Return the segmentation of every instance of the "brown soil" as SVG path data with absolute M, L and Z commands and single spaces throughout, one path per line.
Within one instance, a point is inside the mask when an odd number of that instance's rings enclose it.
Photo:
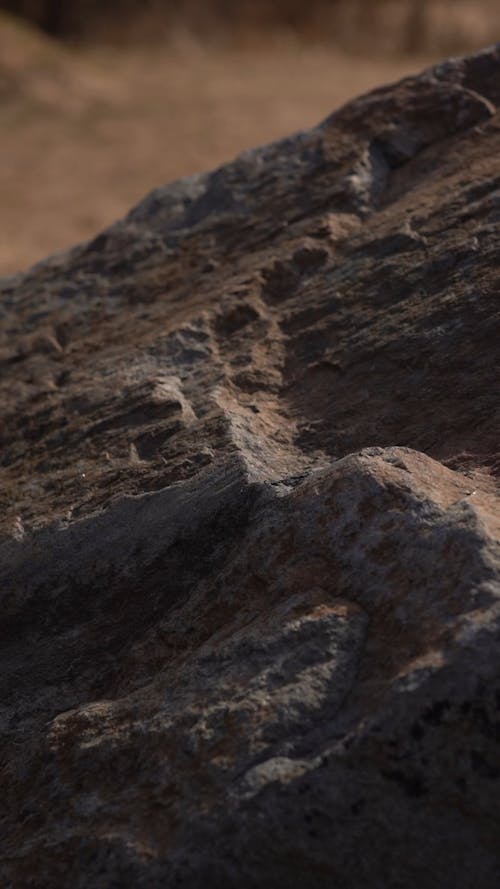
M 3 198 L 0 207 L 0 274 L 8 274 L 92 235 L 122 215 L 151 188 L 170 180 L 217 166 L 244 149 L 312 125 L 348 99 L 384 82 L 395 80 L 428 64 L 430 57 L 390 59 L 347 56 L 338 50 L 299 45 L 289 40 L 275 41 L 259 48 L 205 49 L 186 38 L 164 49 L 140 50 L 129 49 L 70 52 L 3 19 L 0 23 L 0 192 Z

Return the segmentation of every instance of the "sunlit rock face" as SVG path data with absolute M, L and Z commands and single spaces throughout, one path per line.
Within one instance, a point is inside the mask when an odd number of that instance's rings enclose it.
M 0 883 L 7 889 L 285 889 L 494 889 L 499 872 L 499 617 L 500 323 L 498 231 L 500 216 L 500 53 L 495 48 L 372 93 L 339 110 L 315 129 L 244 155 L 217 171 L 160 188 L 98 238 L 0 283 L 0 392 L 1 796 Z

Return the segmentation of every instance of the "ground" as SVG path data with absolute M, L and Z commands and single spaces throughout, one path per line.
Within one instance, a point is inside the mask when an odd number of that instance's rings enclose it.
M 398 79 L 431 63 L 432 57 L 371 58 L 343 54 L 337 49 L 300 45 L 285 40 L 239 49 L 206 49 L 185 38 L 162 49 L 66 50 L 3 20 L 0 27 L 0 191 L 2 198 L 0 209 L 0 275 L 14 272 L 94 234 L 119 217 L 153 187 L 176 178 L 215 167 L 245 149 L 313 125 L 345 101 L 377 85 Z

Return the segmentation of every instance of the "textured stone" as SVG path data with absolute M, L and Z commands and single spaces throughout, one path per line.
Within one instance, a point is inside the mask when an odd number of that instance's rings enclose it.
M 2 600 L 1 697 L 1 884 L 9 889 L 83 889 L 196 887 L 482 889 L 496 888 L 499 869 L 499 709 L 500 525 L 498 505 L 500 329 L 498 243 L 500 212 L 500 54 L 495 48 L 472 58 L 452 61 L 343 107 L 316 129 L 244 155 L 220 170 L 160 188 L 98 238 L 1 282 L 0 587 Z

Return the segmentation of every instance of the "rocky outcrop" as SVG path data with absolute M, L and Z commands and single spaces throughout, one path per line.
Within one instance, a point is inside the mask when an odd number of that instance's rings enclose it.
M 244 155 L 220 170 L 159 189 L 97 239 L 1 283 L 0 586 L 2 599 L 1 698 L 1 883 L 9 889 L 136 889 L 266 887 L 370 889 L 494 889 L 499 871 L 498 717 L 500 560 L 498 495 L 500 319 L 498 258 L 500 115 L 500 52 L 492 49 L 374 92 L 336 112 L 316 129 Z

